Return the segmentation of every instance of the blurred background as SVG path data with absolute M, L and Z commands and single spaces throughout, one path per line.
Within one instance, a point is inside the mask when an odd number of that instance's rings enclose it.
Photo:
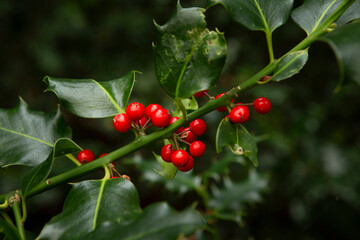
M 300 74 L 278 84 L 274 83 L 253 89 L 236 100 L 250 103 L 257 97 L 263 96 L 272 100 L 272 111 L 263 117 L 252 112 L 251 120 L 244 126 L 253 134 L 263 140 L 258 145 L 259 173 L 268 175 L 268 186 L 260 203 L 245 205 L 242 225 L 226 221 L 218 222 L 221 239 L 360 239 L 358 224 L 360 217 L 360 176 L 359 172 L 360 154 L 360 109 L 359 86 L 353 84 L 345 85 L 338 94 L 333 92 L 339 77 L 336 59 L 330 48 L 323 43 L 317 42 L 310 49 L 309 60 Z M 160 94 L 154 71 L 154 61 L 151 44 L 155 39 L 153 20 L 163 25 L 175 9 L 177 0 L 106 0 L 52 1 L 0 0 L 0 108 L 12 108 L 17 105 L 19 95 L 35 110 L 50 112 L 56 111 L 58 101 L 54 93 L 44 92 L 46 86 L 42 79 L 47 76 L 74 78 L 90 78 L 103 81 L 121 77 L 131 70 L 139 71 L 130 101 L 140 101 L 144 104 L 158 103 L 171 108 L 173 103 L 164 93 Z M 217 87 L 208 92 L 215 96 L 236 84 L 246 80 L 267 64 L 268 58 L 264 33 L 249 31 L 231 20 L 222 6 L 214 6 L 206 12 L 209 30 L 217 28 L 224 33 L 228 43 L 228 59 Z M 84 119 L 76 117 L 63 110 L 64 117 L 73 130 L 73 140 L 83 147 L 91 149 L 98 155 L 104 152 L 109 152 L 131 141 L 131 135 L 120 134 L 113 131 L 110 119 Z M 180 209 L 196 201 L 196 194 L 190 192 L 186 194 L 173 194 L 160 184 L 153 184 L 143 178 L 136 166 L 129 164 L 124 166 L 118 163 L 117 169 L 131 176 L 140 194 L 141 203 L 144 207 L 151 202 L 168 200 L 173 207 Z M 50 218 L 60 212 L 69 186 L 62 186 L 29 199 L 29 220 L 25 223 L 28 230 L 38 233 Z M 285 25 L 276 30 L 273 37 L 275 56 L 279 57 L 304 38 L 306 34 L 290 20 Z M 223 157 L 212 153 L 217 125 L 223 116 L 214 112 L 204 117 L 209 129 L 205 138 L 209 151 L 194 171 L 200 174 L 209 159 Z M 0 189 L 2 194 L 20 187 L 21 177 L 28 169 L 19 167 L 0 170 Z M 129 157 L 153 160 L 151 151 L 160 151 L 160 143 Z M 71 161 L 56 161 L 54 174 L 73 167 Z M 206 1 L 181 0 L 182 7 L 206 7 Z M 250 169 L 250 165 L 238 165 L 230 170 L 235 177 Z M 295 6 L 299 6 L 303 1 L 295 1 Z M 199 105 L 203 104 L 206 99 L 199 99 Z

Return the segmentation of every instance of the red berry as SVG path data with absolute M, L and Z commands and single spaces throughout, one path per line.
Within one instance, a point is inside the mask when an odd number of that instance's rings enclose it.
M 226 112 L 227 111 L 227 107 L 225 106 L 223 106 L 216 109 L 220 112 Z M 224 93 L 222 93 L 218 95 L 214 98 L 217 99 L 223 96 L 224 95 L 226 94 Z M 234 103 L 234 102 L 233 98 L 231 101 Z
M 119 176 L 112 176 L 111 179 L 115 178 L 119 178 Z
M 99 158 L 100 158 L 107 155 L 109 153 L 104 153 L 100 155 Z
M 201 97 L 205 95 L 206 92 L 207 94 L 208 90 L 203 90 L 205 91 L 200 91 L 194 94 L 195 97 Z
M 180 167 L 186 165 L 186 162 L 187 164 L 189 158 L 189 154 L 184 150 L 178 150 L 174 151 L 171 157 L 171 161 L 176 167 Z
M 140 126 L 141 127 L 145 127 L 143 126 L 147 123 L 148 119 L 145 117 L 144 117 L 139 120 Z
M 127 106 L 126 111 L 127 116 L 128 114 L 129 119 L 133 121 L 137 121 L 144 117 L 145 113 L 145 108 L 142 104 L 138 102 L 134 102 Z
M 197 119 L 193 121 L 192 121 L 189 126 L 190 126 L 191 132 L 198 136 L 199 136 L 203 135 L 206 131 L 206 127 L 207 127 L 205 122 L 201 119 Z
M 253 103 L 253 108 L 254 106 L 255 111 L 261 114 L 265 114 L 269 112 L 271 108 L 271 104 L 270 100 L 264 97 L 260 97 L 256 99 L 255 99 Z
M 122 113 L 118 114 L 113 118 L 113 125 L 116 130 L 120 132 L 127 132 L 131 127 L 131 123 L 127 115 L 128 114 Z
M 195 141 L 197 137 L 197 135 L 195 135 L 195 134 L 191 132 L 189 127 L 185 128 L 183 131 L 185 132 L 181 134 L 181 138 L 182 138 L 187 142 L 191 143 Z
M 95 155 L 94 154 L 91 150 L 85 149 L 81 151 L 78 154 L 77 158 L 79 162 L 83 164 L 93 161 L 95 159 Z
M 206 151 L 206 147 L 204 143 L 201 141 L 196 141 L 192 143 L 191 144 L 189 150 L 190 150 L 190 154 L 194 157 L 201 157 L 204 153 Z
M 173 123 L 178 120 L 179 120 L 179 117 L 172 117 L 170 120 L 169 125 Z M 178 133 L 182 132 L 184 128 L 182 127 L 180 128 L 179 129 L 174 132 L 176 133 Z
M 244 123 L 248 120 L 250 115 L 248 107 L 244 105 L 240 105 L 235 107 L 231 110 L 231 111 L 229 115 L 230 120 L 234 123 Z
M 166 109 L 160 108 L 162 109 L 157 109 L 151 116 L 151 120 L 153 125 L 160 128 L 168 126 L 171 118 L 171 116 L 168 110 Z
M 167 162 L 171 162 L 171 157 L 174 151 L 174 150 L 171 144 L 166 144 L 168 145 L 164 145 L 161 150 L 161 156 L 163 160 Z
M 187 172 L 191 170 L 192 169 L 194 165 L 194 161 L 193 157 L 189 155 L 188 160 L 188 161 L 184 166 L 180 167 L 178 167 L 179 170 L 183 172 Z
M 157 104 L 151 104 L 147 106 L 145 110 L 145 116 L 148 118 L 150 118 L 152 114 L 153 113 L 157 110 L 162 108 L 161 105 Z

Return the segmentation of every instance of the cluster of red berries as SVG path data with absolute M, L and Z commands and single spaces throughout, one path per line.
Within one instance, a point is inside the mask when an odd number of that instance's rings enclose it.
M 128 105 L 126 109 L 126 113 L 121 113 L 116 115 L 113 119 L 113 125 L 116 130 L 120 132 L 126 132 L 132 127 L 141 132 L 145 130 L 152 125 L 160 128 L 168 126 L 170 122 L 171 118 L 169 111 L 158 104 L 150 104 L 145 109 L 144 105 L 138 102 L 135 102 Z M 151 120 L 151 124 L 149 124 Z
M 206 150 L 206 145 L 201 141 L 197 140 L 197 136 L 203 135 L 206 131 L 206 123 L 200 119 L 196 119 L 190 123 L 189 127 L 179 129 L 175 132 L 174 139 L 176 143 L 176 149 L 170 144 L 164 145 L 161 150 L 161 157 L 164 161 L 168 162 L 172 162 L 179 170 L 185 172 L 189 171 L 193 168 L 194 164 L 194 158 L 201 157 Z M 185 143 L 189 146 L 189 150 L 190 154 L 186 151 L 182 149 L 179 149 L 178 140 Z
M 250 116 L 250 112 L 248 106 L 246 105 L 252 105 L 255 111 L 261 114 L 265 114 L 269 112 L 271 108 L 271 104 L 270 100 L 264 97 L 260 97 L 255 99 L 252 103 L 236 103 L 235 105 L 227 116 L 233 123 L 244 123 L 248 120 Z M 193 95 L 196 97 L 200 97 L 205 95 L 210 96 L 207 94 L 207 90 L 203 91 L 200 91 Z M 217 108 L 217 111 L 221 112 L 225 112 L 228 110 L 226 105 L 221 107 Z M 225 93 L 221 93 L 216 96 L 215 99 L 222 97 Z M 233 102 L 234 104 L 234 100 L 230 100 Z

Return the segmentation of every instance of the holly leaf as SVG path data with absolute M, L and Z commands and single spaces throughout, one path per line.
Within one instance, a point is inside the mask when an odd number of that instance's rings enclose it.
M 220 187 L 214 185 L 212 188 L 212 193 L 209 200 L 209 206 L 216 211 L 220 218 L 234 221 L 239 223 L 241 219 L 241 214 L 243 210 L 243 206 L 246 204 L 256 203 L 262 200 L 261 194 L 267 189 L 268 182 L 268 178 L 259 174 L 253 169 L 249 171 L 248 177 L 244 181 L 238 182 L 234 182 L 229 178 L 224 178 L 224 185 Z
M 359 21 L 343 25 L 337 28 L 331 32 L 324 35 L 318 40 L 328 43 L 335 53 L 337 59 L 340 72 L 340 79 L 336 90 L 340 90 L 340 89 L 343 84 L 344 80 L 350 80 L 360 84 L 360 69 L 359 65 L 360 59 L 360 21 Z
M 139 204 L 139 196 L 133 184 L 128 180 L 121 178 L 116 178 L 112 179 L 91 180 L 75 183 L 69 193 L 65 201 L 63 211 L 58 215 L 52 218 L 44 227 L 39 235 L 39 239 L 76 239 L 94 230 L 103 223 L 114 222 L 124 224 L 128 224 L 138 218 L 142 211 Z
M 275 81 L 280 82 L 278 81 L 286 79 L 296 74 L 301 70 L 306 63 L 308 58 L 308 50 L 302 50 L 295 52 L 287 55 L 278 62 L 273 72 L 273 75 L 272 80 Z
M 217 130 L 216 137 L 216 149 L 217 153 L 221 152 L 223 147 L 226 146 L 236 155 L 240 155 L 245 157 L 245 158 L 250 160 L 256 167 L 258 166 L 257 153 L 257 146 L 255 141 L 252 136 L 251 136 L 243 125 L 239 124 L 233 124 L 228 118 L 224 118 L 220 123 Z
M 114 80 L 98 82 L 92 79 L 75 79 L 57 78 L 46 76 L 43 81 L 48 85 L 47 91 L 51 91 L 55 93 L 61 102 L 63 107 L 75 115 L 86 118 L 103 118 L 113 116 L 119 113 L 124 113 L 135 81 L 135 72 L 133 70 L 123 77 Z
M 273 1 L 265 0 L 211 0 L 211 5 L 220 3 L 224 6 L 233 20 L 241 24 L 245 27 L 251 30 L 257 31 L 272 32 L 277 28 L 282 25 L 286 22 L 290 14 L 293 4 L 293 0 L 271 0 Z
M 142 214 L 134 221 L 130 225 L 125 225 L 113 223 L 105 223 L 93 232 L 83 237 L 84 240 L 101 239 L 105 236 L 109 239 L 138 240 L 166 239 L 173 240 L 178 239 L 180 235 L 185 235 L 191 233 L 200 228 L 205 228 L 206 224 L 204 220 L 194 209 L 190 208 L 177 212 L 166 203 L 155 203 L 145 208 Z
M 168 95 L 174 99 L 183 98 L 188 98 L 199 91 L 208 89 L 214 86 L 220 74 L 225 62 L 227 51 L 226 41 L 223 34 L 217 31 L 209 31 L 206 27 L 204 12 L 205 10 L 201 8 L 184 8 L 178 3 L 175 13 L 164 25 L 160 26 L 155 23 L 155 27 L 157 31 L 157 39 L 153 46 L 155 58 L 155 71 L 157 79 L 160 85 Z
M 341 16 L 336 22 L 337 25 L 339 26 L 360 18 L 360 0 L 356 0 Z
M 46 179 L 49 175 L 52 169 L 55 158 L 68 154 L 82 150 L 83 149 L 70 139 L 63 138 L 56 141 L 53 150 L 49 155 L 47 159 L 40 164 L 34 167 L 28 172 L 24 175 L 22 182 L 22 192 L 23 196 L 26 196 L 26 193 L 31 190 L 40 183 Z
M 293 19 L 308 35 L 318 29 L 318 27 L 330 17 L 338 8 L 342 4 L 344 0 L 306 0 L 304 4 L 293 11 L 291 15 Z
M 13 165 L 17 165 L 36 166 L 45 160 L 49 155 L 53 148 L 56 141 L 60 138 L 71 138 L 71 131 L 62 117 L 59 109 L 55 114 L 48 114 L 41 112 L 31 110 L 24 100 L 20 99 L 20 102 L 18 106 L 12 109 L 0 109 L 0 166 L 5 167 Z

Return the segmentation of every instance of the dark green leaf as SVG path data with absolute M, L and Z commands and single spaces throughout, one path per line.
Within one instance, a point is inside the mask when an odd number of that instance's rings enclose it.
M 225 216 L 233 218 L 232 220 L 237 221 L 241 220 L 241 215 L 242 209 L 244 204 L 254 203 L 259 202 L 262 198 L 260 194 L 266 190 L 268 182 L 267 177 L 259 175 L 254 169 L 249 171 L 249 175 L 247 179 L 243 181 L 237 183 L 233 182 L 228 178 L 224 178 L 224 186 L 220 188 L 216 187 L 213 187 L 209 202 L 210 207 L 214 208 L 219 213 L 221 218 L 225 218 Z
M 20 98 L 20 103 L 15 109 L 0 109 L 0 166 L 4 167 L 12 165 L 19 165 L 34 166 L 39 164 L 47 158 L 52 150 L 57 139 L 65 137 L 71 138 L 71 131 L 62 117 L 59 110 L 54 114 L 46 114 L 42 112 L 34 111 L 30 110 L 27 104 Z
M 53 91 L 58 97 L 61 102 L 63 107 L 72 113 L 78 116 L 88 118 L 101 118 L 113 116 L 121 112 L 125 112 L 124 109 L 126 108 L 130 95 L 132 91 L 135 79 L 135 72 L 131 71 L 124 77 L 108 81 L 99 82 L 91 79 L 70 79 L 47 77 L 43 79 L 48 86 L 47 91 Z
M 243 125 L 239 124 L 233 124 L 228 118 L 224 118 L 220 123 L 217 130 L 216 139 L 216 149 L 219 154 L 224 146 L 226 146 L 236 155 L 241 155 L 250 160 L 254 165 L 254 166 L 258 166 L 257 153 L 257 146 L 255 141 L 251 135 L 248 132 Z
M 305 30 L 308 35 L 319 27 L 339 6 L 344 0 L 306 0 L 304 4 L 293 11 L 291 15 L 293 19 L 299 26 Z
M 302 50 L 295 52 L 287 55 L 278 62 L 274 70 L 272 80 L 274 81 L 278 81 L 286 79 L 298 73 L 303 67 L 306 63 L 308 58 L 308 50 Z
M 24 195 L 34 187 L 38 184 L 46 179 L 49 175 L 52 169 L 53 163 L 55 158 L 61 156 L 82 150 L 82 148 L 80 147 L 70 139 L 61 138 L 57 141 L 54 146 L 54 150 L 49 155 L 47 159 L 37 166 L 31 169 L 24 177 L 22 181 L 22 194 Z
M 0 233 L 3 233 L 4 233 L 5 237 L 5 239 L 13 240 L 17 240 L 20 239 L 20 238 L 15 228 L 8 223 L 8 222 L 1 218 L 0 219 Z M 0 235 L 1 238 L 1 234 Z
M 45 226 L 41 232 L 39 238 L 42 239 L 78 239 L 79 237 L 92 231 L 105 222 L 115 222 L 123 224 L 128 224 L 137 218 L 141 213 L 141 209 L 139 203 L 139 196 L 133 184 L 128 180 L 121 178 L 104 180 L 92 180 L 80 182 L 75 184 L 69 193 L 64 204 L 63 211 L 58 215 L 52 218 Z
M 334 51 L 337 57 L 340 71 L 340 80 L 336 90 L 339 90 L 346 79 L 354 81 L 360 84 L 360 64 L 359 66 L 360 58 L 360 21 L 359 21 L 343 25 L 337 28 L 331 32 L 321 37 L 320 40 L 324 41 L 329 44 Z
M 176 240 L 182 234 L 189 234 L 200 228 L 205 228 L 206 224 L 203 218 L 193 209 L 188 209 L 178 212 L 173 209 L 166 203 L 155 203 L 145 208 L 143 212 L 135 221 L 128 225 L 108 224 L 104 224 L 99 228 L 90 234 L 81 238 L 85 240 L 97 239 L 101 239 L 105 236 L 109 239 L 136 240 L 150 240 L 157 239 Z
M 157 40 L 153 47 L 155 58 L 155 70 L 157 79 L 160 85 L 169 96 L 175 99 L 180 98 L 187 98 L 199 91 L 208 89 L 214 85 L 220 74 L 225 62 L 227 50 L 226 42 L 223 34 L 216 31 L 209 31 L 206 27 L 205 17 L 203 13 L 205 9 L 199 8 L 182 8 L 178 2 L 177 8 L 174 14 L 167 23 L 162 26 L 155 24 L 157 32 Z
M 343 24 L 347 23 L 360 18 L 360 0 L 356 0 L 342 15 L 336 22 L 337 25 L 339 26 Z
M 251 30 L 261 30 L 265 32 L 273 32 L 277 28 L 282 25 L 286 22 L 290 14 L 293 4 L 293 0 L 271 0 L 273 1 L 265 0 L 211 0 L 212 4 L 220 3 L 225 6 L 231 17 L 237 22 L 241 24 Z

